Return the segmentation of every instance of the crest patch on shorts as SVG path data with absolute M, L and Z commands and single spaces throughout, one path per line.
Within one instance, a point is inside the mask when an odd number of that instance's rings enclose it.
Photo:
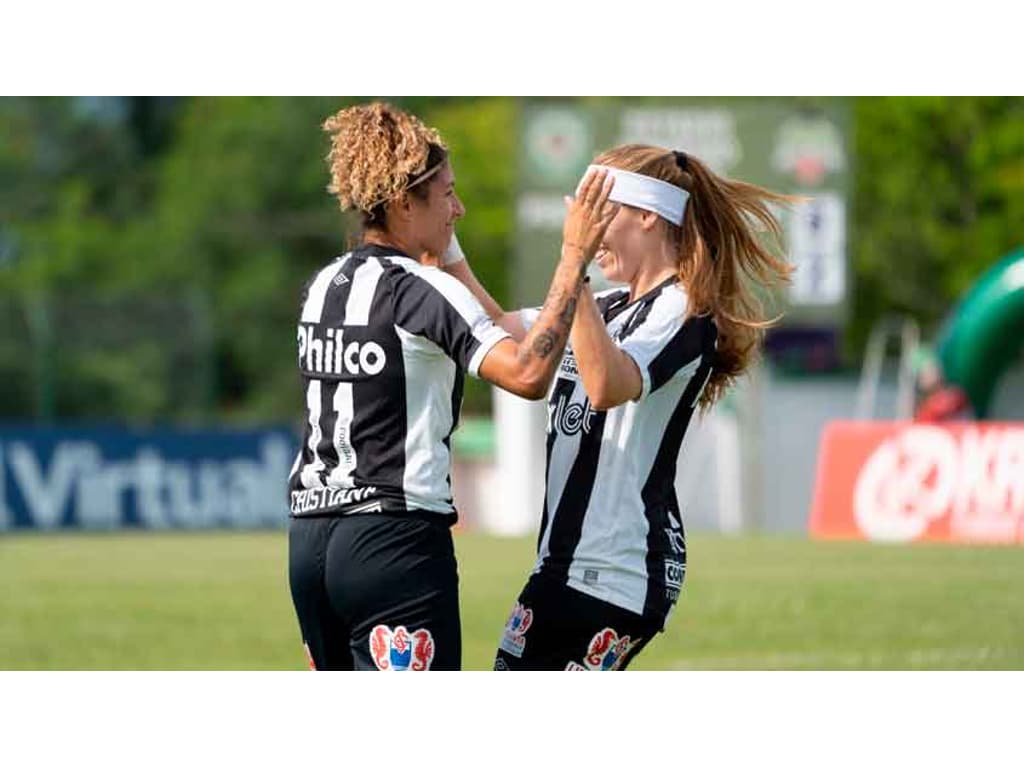
M 376 625 L 370 633 L 369 640 L 370 654 L 377 668 L 383 671 L 429 671 L 436 650 L 430 630 L 420 629 L 410 632 L 403 626 L 398 626 L 393 629 L 385 625 Z
M 610 628 L 605 628 L 593 636 L 588 646 L 587 652 L 582 665 L 574 661 L 570 661 L 566 667 L 566 671 L 613 671 L 618 669 L 628 652 L 639 641 L 631 639 L 629 634 L 620 638 L 615 630 Z
M 501 641 L 499 645 L 502 650 L 517 658 L 521 658 L 525 649 L 526 640 L 525 635 L 532 624 L 533 616 L 532 609 L 526 608 L 517 601 L 507 621 Z

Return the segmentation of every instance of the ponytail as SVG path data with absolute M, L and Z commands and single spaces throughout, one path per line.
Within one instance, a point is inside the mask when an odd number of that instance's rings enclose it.
M 686 174 L 690 176 L 690 202 L 684 215 L 679 240 L 679 277 L 688 294 L 692 314 L 712 316 L 718 332 L 716 356 L 711 377 L 701 396 L 700 406 L 705 410 L 715 403 L 756 358 L 766 330 L 780 318 L 766 318 L 757 287 L 778 288 L 788 283 L 793 269 L 781 254 L 782 230 L 768 203 L 787 204 L 795 199 L 754 185 L 718 177 L 696 158 L 688 157 Z M 771 249 L 772 241 L 780 247 L 774 254 Z
M 679 252 L 679 278 L 688 296 L 688 316 L 711 316 L 718 332 L 713 372 L 699 399 L 702 410 L 710 408 L 754 361 L 766 330 L 780 318 L 765 318 L 758 288 L 778 288 L 789 282 L 793 267 L 785 261 L 781 246 L 783 229 L 768 205 L 793 203 L 799 199 L 750 184 L 719 177 L 694 156 L 643 145 L 624 145 L 602 154 L 596 162 L 655 177 L 685 189 L 690 195 L 681 225 L 666 224 Z

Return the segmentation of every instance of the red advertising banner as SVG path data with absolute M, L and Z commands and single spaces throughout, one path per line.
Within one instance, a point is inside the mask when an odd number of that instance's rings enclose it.
M 809 528 L 812 538 L 859 539 L 889 542 L 929 541 L 1016 544 L 1024 543 L 1024 423 L 960 422 L 941 425 L 906 422 L 864 422 L 829 422 L 822 434 Z

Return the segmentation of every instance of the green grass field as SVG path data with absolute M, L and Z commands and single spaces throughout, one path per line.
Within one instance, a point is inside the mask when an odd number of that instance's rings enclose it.
M 683 595 L 667 629 L 632 665 L 637 670 L 720 669 L 1024 669 L 1024 548 L 974 548 L 943 546 L 890 547 L 858 543 L 820 543 L 797 538 L 689 536 L 689 567 Z M 139 533 L 128 534 L 0 536 L 0 669 L 197 669 L 300 670 L 306 667 L 287 588 L 285 532 L 237 533 Z M 465 669 L 488 670 L 507 614 L 532 562 L 532 539 L 500 539 L 462 532 L 455 537 L 460 563 Z

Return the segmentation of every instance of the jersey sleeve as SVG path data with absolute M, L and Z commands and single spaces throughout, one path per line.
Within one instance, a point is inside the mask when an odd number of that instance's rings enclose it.
M 676 376 L 692 376 L 700 364 L 703 354 L 714 341 L 709 336 L 708 320 L 692 316 L 684 321 L 685 301 L 665 291 L 654 301 L 646 312 L 642 306 L 635 321 L 627 322 L 624 332 L 617 345 L 636 362 L 642 378 L 642 390 L 636 402 L 640 402 Z
M 500 341 L 511 336 L 493 322 L 482 306 L 465 286 L 454 277 L 439 270 L 425 267 L 406 272 L 396 280 L 394 288 L 394 308 L 396 324 L 407 332 L 427 338 L 438 346 L 458 365 L 475 377 L 479 377 L 479 367 L 487 353 Z
M 529 307 L 527 308 L 523 308 L 518 311 L 519 317 L 525 331 L 528 333 L 537 320 L 541 311 L 541 307 Z

